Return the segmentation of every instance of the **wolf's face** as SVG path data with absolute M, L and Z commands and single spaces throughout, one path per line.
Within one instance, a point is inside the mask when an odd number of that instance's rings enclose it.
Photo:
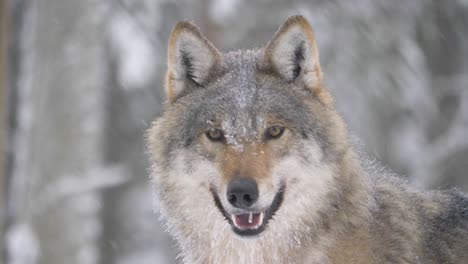
M 335 113 L 329 94 L 321 85 L 322 78 L 312 29 L 303 17 L 293 17 L 282 26 L 268 45 L 263 49 L 222 54 L 190 23 L 179 23 L 172 32 L 169 45 L 169 68 L 166 82 L 167 108 L 163 116 L 156 121 L 149 134 L 151 153 L 154 163 L 154 177 L 162 207 L 175 235 L 187 239 L 215 228 L 220 232 L 227 232 L 241 236 L 261 237 L 264 233 L 287 232 L 295 236 L 296 229 L 313 226 L 315 217 L 328 205 L 337 168 L 331 165 L 347 149 L 347 144 L 342 141 L 344 130 L 342 123 Z

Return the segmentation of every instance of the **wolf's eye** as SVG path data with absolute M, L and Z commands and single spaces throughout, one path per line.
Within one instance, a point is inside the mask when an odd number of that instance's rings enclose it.
M 222 141 L 224 138 L 222 131 L 218 129 L 213 129 L 206 132 L 206 137 L 212 141 Z
M 275 139 L 279 138 L 283 135 L 284 131 L 285 128 L 280 126 L 272 126 L 268 128 L 266 132 L 266 138 L 269 139 Z

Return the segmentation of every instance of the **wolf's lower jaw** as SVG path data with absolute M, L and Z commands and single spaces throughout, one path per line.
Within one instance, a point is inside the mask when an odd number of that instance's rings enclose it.
M 273 217 L 281 205 L 284 197 L 285 188 L 285 184 L 282 184 L 275 196 L 269 208 L 264 211 L 256 212 L 251 212 L 247 211 L 243 214 L 229 214 L 223 207 L 216 190 L 212 185 L 210 189 L 213 196 L 214 201 L 216 206 L 231 226 L 235 233 L 241 236 L 254 236 L 258 235 L 264 231 L 268 223 Z

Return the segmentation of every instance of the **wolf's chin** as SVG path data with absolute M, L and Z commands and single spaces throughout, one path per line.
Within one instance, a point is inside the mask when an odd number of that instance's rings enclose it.
M 281 206 L 284 197 L 285 187 L 287 187 L 283 183 L 275 195 L 275 196 L 271 204 L 268 208 L 263 211 L 248 211 L 247 209 L 245 213 L 237 214 L 230 214 L 225 210 L 217 193 L 216 189 L 212 185 L 210 190 L 213 196 L 214 201 L 216 206 L 231 226 L 234 233 L 241 236 L 246 237 L 259 235 L 261 233 L 265 230 L 268 223 L 273 217 Z

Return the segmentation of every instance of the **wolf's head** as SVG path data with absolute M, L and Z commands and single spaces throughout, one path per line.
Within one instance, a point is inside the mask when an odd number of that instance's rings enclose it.
M 311 27 L 301 15 L 288 18 L 265 48 L 221 53 L 200 32 L 196 26 L 187 22 L 179 22 L 171 33 L 168 52 L 168 68 L 165 88 L 167 99 L 165 112 L 154 124 L 149 133 L 149 140 L 151 155 L 154 162 L 154 177 L 160 202 L 172 232 L 181 240 L 212 239 L 211 232 L 221 237 L 235 237 L 239 240 L 247 236 L 260 238 L 279 232 L 285 238 L 290 235 L 299 240 L 305 229 L 317 228 L 329 208 L 338 206 L 336 188 L 346 175 L 341 164 L 349 149 L 345 126 L 334 109 L 331 97 L 322 84 L 322 77 L 314 35 Z

